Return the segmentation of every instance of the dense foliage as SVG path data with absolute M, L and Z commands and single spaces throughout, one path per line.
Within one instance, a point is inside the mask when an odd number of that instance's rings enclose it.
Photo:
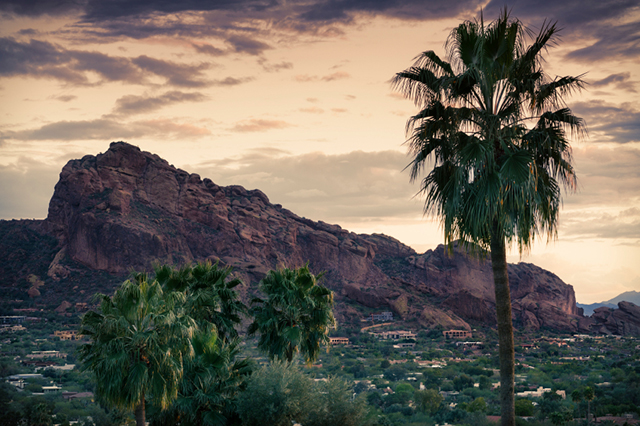
M 176 268 L 158 266 L 153 277 L 141 273 L 124 282 L 111 297 L 99 294 L 99 311 L 90 311 L 82 317 L 80 335 L 91 340 L 81 345 L 79 352 L 82 367 L 95 375 L 97 396 L 106 406 L 135 411 L 137 426 L 145 425 L 147 407 L 153 425 L 222 425 L 234 422 L 237 417 L 235 400 L 245 389 L 247 380 L 253 369 L 251 359 L 238 359 L 240 342 L 237 328 L 247 310 L 235 289 L 241 282 L 230 277 L 231 268 L 221 268 L 208 262 Z M 330 290 L 316 284 L 317 278 L 306 267 L 270 271 L 259 286 L 268 297 L 266 301 L 254 299 L 257 306 L 250 311 L 253 317 L 249 332 L 260 336 L 259 347 L 273 357 L 286 359 L 290 363 L 299 351 L 309 363 L 318 357 L 320 344 L 328 340 L 328 332 L 335 324 L 332 311 L 333 296 Z

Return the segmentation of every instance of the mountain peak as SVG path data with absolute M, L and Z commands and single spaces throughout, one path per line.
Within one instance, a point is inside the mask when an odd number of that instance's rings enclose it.
M 195 261 L 209 260 L 233 267 L 236 275 L 247 284 L 242 290 L 245 297 L 256 291 L 255 283 L 269 270 L 280 266 L 297 267 L 308 262 L 314 274 L 325 270 L 324 283 L 336 293 L 338 320 L 359 324 L 361 317 L 374 310 L 392 310 L 400 319 L 413 320 L 422 327 L 471 328 L 471 324 L 495 325 L 495 306 L 491 266 L 487 259 L 467 252 L 456 243 L 451 254 L 443 245 L 421 254 L 392 238 L 381 234 L 367 235 L 350 232 L 336 225 L 300 217 L 279 205 L 272 204 L 263 192 L 236 186 L 219 186 L 210 180 L 174 167 L 160 157 L 124 142 L 113 142 L 105 153 L 70 161 L 63 169 L 49 207 L 49 215 L 40 228 L 57 239 L 60 250 L 49 261 L 47 282 L 65 282 L 74 276 L 67 265 L 74 262 L 94 271 L 102 271 L 119 277 L 131 270 L 149 270 L 154 263 L 178 265 Z M 578 314 L 573 288 L 553 274 L 534 265 L 522 263 L 508 266 L 514 317 L 517 326 L 535 329 L 546 328 L 568 331 L 588 331 L 591 323 Z

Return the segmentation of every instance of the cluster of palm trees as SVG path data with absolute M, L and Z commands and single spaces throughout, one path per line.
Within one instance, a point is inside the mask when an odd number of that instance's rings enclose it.
M 156 267 L 154 276 L 136 272 L 116 290 L 113 296 L 98 294 L 99 310 L 87 312 L 82 319 L 80 333 L 91 340 L 78 349 L 83 368 L 95 374 L 97 396 L 105 405 L 134 411 L 137 425 L 144 426 L 149 409 L 152 425 L 222 425 L 235 416 L 234 401 L 246 386 L 247 379 L 253 370 L 253 361 L 247 358 L 240 359 L 238 327 L 245 315 L 254 316 L 249 331 L 260 336 L 260 346 L 270 357 L 290 362 L 300 351 L 309 363 L 318 357 L 320 343 L 328 341 L 328 331 L 335 323 L 332 310 L 333 296 L 331 291 L 319 285 L 307 265 L 297 269 L 285 268 L 270 272 L 259 285 L 267 299 L 254 298 L 251 310 L 241 302 L 235 289 L 242 282 L 230 277 L 231 269 L 205 262 L 176 269 L 166 266 Z
M 441 218 L 446 243 L 460 240 L 469 246 L 491 251 L 499 339 L 501 406 L 501 422 L 503 426 L 513 426 L 515 422 L 514 399 L 514 354 L 511 303 L 505 250 L 512 244 L 517 244 L 521 253 L 529 249 L 537 235 L 545 234 L 550 238 L 556 237 L 562 188 L 576 190 L 576 180 L 567 132 L 580 137 L 585 129 L 583 120 L 573 115 L 562 99 L 567 95 L 583 88 L 584 83 L 580 77 L 565 76 L 551 79 L 544 73 L 542 53 L 557 41 L 558 27 L 546 21 L 536 35 L 527 29 L 505 9 L 495 21 L 486 24 L 483 19 L 463 22 L 451 32 L 446 45 L 448 56 L 445 61 L 432 50 L 420 54 L 413 66 L 397 74 L 392 81 L 394 87 L 414 101 L 421 110 L 407 121 L 409 155 L 413 158 L 408 166 L 412 182 L 428 171 L 420 183 L 420 193 L 425 196 L 425 212 Z M 526 43 L 529 35 L 533 42 Z

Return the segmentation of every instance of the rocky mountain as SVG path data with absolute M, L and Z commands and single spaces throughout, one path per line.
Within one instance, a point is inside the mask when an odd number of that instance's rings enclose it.
M 283 265 L 294 267 L 308 262 L 314 272 L 327 271 L 323 283 L 336 292 L 338 320 L 355 323 L 367 313 L 390 309 L 403 320 L 422 327 L 469 328 L 475 324 L 493 325 L 495 321 L 492 276 L 490 262 L 455 245 L 450 252 L 442 246 L 421 254 L 389 236 L 356 234 L 334 225 L 303 218 L 277 204 L 272 204 L 263 192 L 235 186 L 220 187 L 210 180 L 174 167 L 159 157 L 124 142 L 114 142 L 105 153 L 71 161 L 62 169 L 45 221 L 1 221 L 0 226 L 0 254 L 5 259 L 2 291 L 18 299 L 28 287 L 29 297 L 70 298 L 86 302 L 95 291 L 113 288 L 131 270 L 149 270 L 154 263 L 181 264 L 198 260 L 209 260 L 231 266 L 246 284 L 243 291 L 245 297 L 257 290 L 255 284 L 270 269 Z M 612 314 L 601 320 L 583 317 L 577 308 L 573 288 L 551 273 L 531 264 L 521 263 L 508 265 L 515 325 L 519 327 L 587 332 L 594 328 L 601 332 L 635 333 L 637 328 L 619 325 L 631 323 Z M 634 317 L 638 313 L 625 305 L 625 314 Z
M 596 322 L 590 327 L 594 332 L 609 334 L 611 330 L 615 330 L 615 334 L 624 335 L 631 335 L 640 336 L 640 306 L 630 302 L 624 301 L 618 302 L 618 309 L 606 307 L 596 308 L 591 318 Z

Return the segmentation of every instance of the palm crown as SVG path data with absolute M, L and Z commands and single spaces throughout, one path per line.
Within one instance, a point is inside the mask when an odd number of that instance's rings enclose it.
M 447 42 L 448 61 L 443 60 L 432 51 L 422 53 L 411 68 L 397 74 L 392 81 L 395 87 L 413 100 L 422 110 L 409 119 L 407 125 L 409 152 L 413 158 L 409 166 L 412 180 L 418 179 L 429 160 L 435 167 L 422 179 L 421 190 L 426 197 L 425 212 L 441 216 L 447 243 L 459 238 L 488 247 L 492 232 L 510 241 L 517 241 L 521 250 L 529 248 L 536 234 L 543 233 L 555 237 L 562 185 L 571 190 L 576 189 L 576 178 L 571 162 L 571 150 L 566 135 L 566 130 L 579 135 L 585 130 L 583 121 L 573 115 L 563 102 L 563 96 L 583 87 L 581 77 L 565 77 L 549 79 L 542 69 L 542 53 L 557 37 L 557 25 L 545 23 L 531 45 L 525 45 L 526 31 L 520 21 L 510 19 L 506 9 L 499 19 L 489 24 L 482 21 L 466 21 L 453 30 Z
M 100 312 L 90 311 L 83 316 L 80 333 L 93 341 L 83 345 L 78 349 L 84 369 L 92 370 L 98 378 L 96 388 L 98 396 L 110 405 L 128 409 L 135 409 L 138 423 L 144 423 L 144 411 L 145 397 L 149 396 L 159 407 L 166 408 L 176 396 L 183 371 L 183 359 L 192 356 L 193 351 L 190 340 L 196 329 L 196 323 L 179 308 L 184 302 L 184 295 L 177 293 L 164 293 L 157 281 L 148 280 L 146 274 L 134 274 L 134 281 L 125 281 L 112 297 L 98 295 L 100 302 Z
M 314 276 L 306 265 L 297 269 L 284 268 L 270 271 L 260 283 L 260 288 L 267 296 L 266 301 L 259 298 L 253 299 L 251 312 L 254 316 L 254 321 L 250 326 L 248 331 L 249 335 L 260 333 L 258 348 L 268 353 L 273 358 L 286 359 L 290 363 L 297 352 L 302 352 L 307 363 L 315 361 L 319 354 L 320 343 L 327 343 L 329 330 L 336 325 L 332 310 L 333 302 L 333 293 L 328 289 L 316 283 L 322 275 Z

